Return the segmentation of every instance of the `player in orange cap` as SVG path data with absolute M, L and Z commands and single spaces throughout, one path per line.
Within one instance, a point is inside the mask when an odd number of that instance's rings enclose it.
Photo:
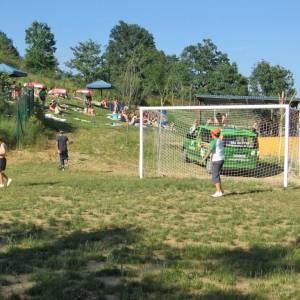
M 220 175 L 222 167 L 224 163 L 224 147 L 221 137 L 220 139 L 221 129 L 219 128 L 215 128 L 211 130 L 212 139 L 209 145 L 209 149 L 204 158 L 203 157 L 203 161 L 207 160 L 211 154 L 212 169 L 211 167 L 212 176 L 212 180 L 215 185 L 216 189 L 216 192 L 211 196 L 214 197 L 220 197 L 224 195 L 224 191 L 222 188 Z

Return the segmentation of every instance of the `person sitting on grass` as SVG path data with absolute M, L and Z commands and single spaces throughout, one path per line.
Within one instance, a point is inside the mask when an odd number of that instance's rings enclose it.
M 129 120 L 127 112 L 128 111 L 128 107 L 126 106 L 122 109 L 121 113 L 120 118 L 121 116 L 121 121 L 124 122 L 128 122 Z
M 130 120 L 129 124 L 132 125 L 139 125 L 140 120 L 139 117 L 139 111 L 135 111 L 132 115 L 131 113 Z
M 90 115 L 94 116 L 95 115 L 95 111 L 93 107 L 87 107 L 85 108 L 84 108 L 83 112 L 88 115 Z
M 50 104 L 49 105 L 49 111 L 54 113 L 56 114 L 60 114 L 62 110 L 62 108 L 61 108 L 56 100 L 52 100 Z
M 216 192 L 211 196 L 214 197 L 220 197 L 224 195 L 224 191 L 222 188 L 220 175 L 224 161 L 224 147 L 221 137 L 220 139 L 221 129 L 219 128 L 215 128 L 211 131 L 212 139 L 209 145 L 209 149 L 202 161 L 202 162 L 206 161 L 211 155 L 211 162 L 212 162 L 211 166 L 212 180 L 215 185 L 216 189 Z M 201 144 L 200 147 L 202 146 Z
M 104 98 L 104 99 L 100 101 L 100 107 L 107 109 L 109 106 L 109 102 L 107 98 Z

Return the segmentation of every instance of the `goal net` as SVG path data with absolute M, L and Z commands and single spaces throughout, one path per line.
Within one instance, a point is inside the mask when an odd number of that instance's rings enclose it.
M 287 105 L 221 105 L 217 106 L 181 106 L 159 107 L 140 107 L 140 154 L 139 173 L 140 177 L 150 176 L 191 177 L 210 178 L 211 159 L 203 160 L 208 150 L 211 139 L 211 130 L 215 128 L 221 128 L 221 136 L 224 146 L 225 159 L 222 172 L 223 176 L 259 179 L 265 179 L 271 183 L 287 186 L 288 180 L 300 183 L 299 163 L 300 159 L 299 126 L 299 110 L 293 110 Z

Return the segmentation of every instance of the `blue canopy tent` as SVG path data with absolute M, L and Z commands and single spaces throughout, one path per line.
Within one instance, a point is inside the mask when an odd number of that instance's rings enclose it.
M 24 72 L 9 65 L 2 63 L 0 65 L 0 72 L 5 73 L 12 77 L 23 77 L 27 76 L 27 73 Z
M 101 91 L 101 97 L 102 95 L 102 90 L 105 89 L 110 89 L 114 88 L 111 84 L 102 80 L 98 80 L 96 81 L 95 81 L 86 85 L 87 88 L 92 89 L 100 89 Z

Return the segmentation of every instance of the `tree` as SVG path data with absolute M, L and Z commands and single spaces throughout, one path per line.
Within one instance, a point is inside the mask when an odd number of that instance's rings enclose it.
M 5 63 L 9 64 L 18 65 L 20 62 L 20 56 L 18 50 L 14 47 L 13 42 L 12 40 L 8 38 L 6 34 L 4 32 L 0 31 L 0 63 Z
M 120 75 L 124 73 L 127 64 L 129 60 L 135 59 L 138 68 L 140 68 L 140 62 L 142 62 L 143 56 L 146 51 L 150 49 L 155 49 L 155 45 L 153 36 L 145 29 L 137 25 L 133 24 L 128 24 L 120 20 L 119 24 L 112 28 L 108 45 L 105 55 L 105 63 L 106 67 L 109 72 L 111 79 L 109 80 L 115 81 L 119 79 Z
M 278 65 L 272 66 L 269 62 L 262 60 L 254 66 L 249 82 L 250 82 L 250 88 L 251 94 L 255 95 L 268 96 L 277 96 L 283 92 L 283 91 L 290 95 L 294 94 L 295 92 L 293 75 L 292 72 Z
M 101 52 L 101 45 L 91 40 L 84 42 L 79 42 L 78 46 L 74 47 L 70 47 L 73 52 L 74 58 L 67 62 L 66 61 L 66 66 L 72 69 L 74 69 L 84 78 L 85 82 L 92 81 L 96 79 L 101 75 L 101 71 L 102 59 L 100 54 Z
M 28 46 L 26 50 L 25 60 L 25 64 L 28 68 L 30 70 L 34 72 L 42 72 L 55 71 L 57 67 L 58 63 L 54 55 L 56 50 L 55 46 L 56 42 L 54 38 L 54 35 L 51 31 L 50 27 L 45 23 L 34 21 L 30 27 L 26 31 L 26 35 L 25 40 Z
M 174 104 L 174 100 L 175 96 L 178 96 L 178 93 L 181 87 L 181 79 L 179 75 L 178 68 L 178 58 L 175 56 L 169 56 L 165 55 L 163 51 L 159 51 L 155 49 L 156 50 L 149 50 L 145 55 L 145 66 L 143 72 L 145 80 L 144 81 L 144 93 L 147 93 L 147 95 L 159 95 L 160 99 L 160 104 L 164 105 L 169 97 L 171 103 Z
M 223 64 L 217 65 L 215 69 L 211 72 L 208 78 L 207 84 L 204 88 L 204 92 L 208 94 L 225 95 L 248 95 L 248 82 L 247 78 L 239 74 L 237 66 L 234 62 L 233 64 Z
M 227 55 L 218 50 L 216 45 L 209 39 L 205 39 L 200 43 L 196 45 L 191 45 L 185 48 L 182 53 L 181 56 L 182 63 L 184 64 L 186 73 L 185 77 L 188 82 L 186 83 L 190 84 L 192 83 L 199 92 L 207 85 L 209 76 L 212 71 L 220 64 L 229 64 L 229 60 Z

